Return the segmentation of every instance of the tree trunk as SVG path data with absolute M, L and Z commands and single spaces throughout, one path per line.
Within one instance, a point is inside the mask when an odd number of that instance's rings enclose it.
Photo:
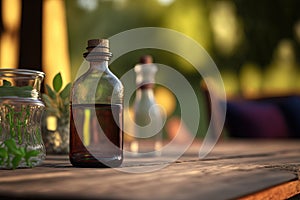
M 22 17 L 20 33 L 20 45 L 19 68 L 23 68 L 42 71 L 42 11 L 42 6 L 43 0 L 37 0 L 34 1 L 30 0 L 22 0 Z

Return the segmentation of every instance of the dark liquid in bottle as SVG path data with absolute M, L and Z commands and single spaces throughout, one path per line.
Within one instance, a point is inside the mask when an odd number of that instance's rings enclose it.
M 70 134 L 70 152 L 69 154 L 70 160 L 73 166 L 82 167 L 117 167 L 121 165 L 123 158 L 123 124 L 122 105 L 94 104 L 71 104 Z

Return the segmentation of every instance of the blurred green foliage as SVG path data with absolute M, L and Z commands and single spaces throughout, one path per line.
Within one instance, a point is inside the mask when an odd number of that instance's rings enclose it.
M 181 32 L 189 36 L 201 44 L 210 54 L 214 59 L 220 69 L 230 68 L 238 71 L 243 64 L 250 61 L 257 64 L 263 68 L 270 64 L 273 57 L 274 51 L 278 44 L 283 39 L 290 39 L 293 43 L 296 56 L 299 62 L 300 55 L 299 34 L 299 30 L 297 35 L 297 23 L 299 29 L 300 17 L 300 1 L 296 0 L 262 0 L 258 1 L 248 0 L 175 0 L 168 5 L 164 5 L 158 0 L 91 0 L 85 1 L 81 0 L 66 0 L 70 53 L 73 74 L 73 78 L 83 59 L 82 54 L 86 46 L 86 40 L 93 38 L 106 38 L 126 30 L 141 27 L 163 27 L 173 29 Z M 214 21 L 211 18 L 211 13 L 217 10 L 221 13 L 224 9 L 219 9 L 220 3 L 233 5 L 233 8 L 231 11 L 238 20 L 240 31 L 235 33 L 236 41 L 241 34 L 242 39 L 230 55 L 218 50 L 218 45 L 214 39 L 216 34 L 212 29 Z M 155 57 L 156 62 L 160 61 L 180 69 L 188 71 L 191 67 L 183 67 L 177 65 L 188 64 L 173 58 L 169 60 L 166 52 L 163 56 Z M 115 69 L 124 72 L 131 68 L 138 61 L 138 57 L 143 53 L 137 51 L 136 56 L 132 55 L 127 59 L 122 60 L 122 69 Z M 230 21 L 224 21 L 224 30 L 229 26 L 231 26 Z M 87 2 L 94 2 L 89 7 Z
M 289 40 L 295 60 L 295 67 L 299 68 L 300 50 L 300 0 L 262 0 L 258 1 L 248 0 L 176 0 L 172 1 L 152 0 L 66 0 L 67 18 L 68 24 L 70 55 L 72 67 L 72 77 L 74 78 L 83 60 L 82 54 L 85 50 L 88 39 L 97 38 L 107 38 L 123 31 L 140 27 L 160 27 L 169 28 L 180 32 L 192 38 L 202 45 L 213 58 L 224 77 L 225 87 L 228 81 L 239 85 L 239 75 L 245 65 L 257 66 L 260 70 L 252 69 L 256 71 L 264 70 L 273 64 L 276 55 L 276 50 L 283 40 Z M 189 80 L 196 90 L 199 90 L 201 77 L 189 62 L 179 56 L 166 51 L 151 49 L 141 49 L 122 56 L 112 63 L 110 69 L 119 77 L 134 66 L 138 62 L 141 55 L 148 54 L 153 55 L 155 62 L 171 66 L 180 71 Z M 204 98 L 199 92 L 199 99 Z M 203 109 L 206 104 L 202 104 Z M 240 90 L 239 86 L 235 87 Z

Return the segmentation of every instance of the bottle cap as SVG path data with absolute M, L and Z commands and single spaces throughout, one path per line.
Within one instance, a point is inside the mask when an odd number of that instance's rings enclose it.
M 109 40 L 107 39 L 91 39 L 89 40 L 88 41 L 88 47 L 93 47 L 102 46 L 108 48 L 109 48 Z
M 140 58 L 140 63 L 143 64 L 148 64 L 153 63 L 153 59 L 151 55 L 145 55 Z
M 87 52 L 86 52 L 82 55 L 89 61 L 94 61 L 109 60 L 112 55 L 112 54 L 109 50 L 109 40 L 107 39 L 89 39 L 88 42 Z

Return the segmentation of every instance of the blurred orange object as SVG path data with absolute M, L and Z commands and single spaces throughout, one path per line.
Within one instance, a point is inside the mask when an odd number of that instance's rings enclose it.
M 192 135 L 186 126 L 184 122 L 180 118 L 175 116 L 175 117 L 170 118 L 166 123 L 166 126 L 165 126 L 169 139 L 176 143 L 183 143 L 187 142 L 191 140 Z

